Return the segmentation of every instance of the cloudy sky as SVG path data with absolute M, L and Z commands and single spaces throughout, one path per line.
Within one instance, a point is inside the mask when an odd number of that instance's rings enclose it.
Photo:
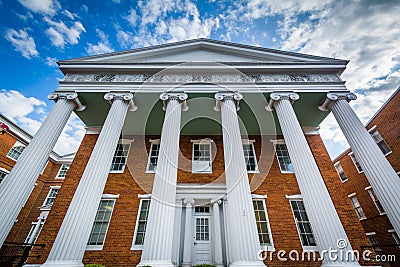
M 372 116 L 400 84 L 400 2 L 383 0 L 350 1 L 338 0 L 260 0 L 238 1 L 206 0 L 202 1 L 188 0 L 158 0 L 142 1 L 114 0 L 94 1 L 30 0 L 0 0 L 0 111 L 33 135 L 54 104 L 46 96 L 55 90 L 62 75 L 54 62 L 59 60 L 202 37 L 239 43 L 351 60 L 342 78 L 347 81 L 347 88 L 358 95 L 358 99 L 352 105 L 364 124 Z M 348 146 L 333 117 L 329 115 L 321 126 L 321 134 L 332 157 L 336 156 Z M 83 125 L 76 116 L 72 116 L 57 145 L 55 150 L 61 154 L 75 151 L 84 133 Z

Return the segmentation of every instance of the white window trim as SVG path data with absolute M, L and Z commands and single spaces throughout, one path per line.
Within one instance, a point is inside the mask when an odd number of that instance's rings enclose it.
M 294 195 L 290 196 L 286 195 L 286 198 L 289 199 L 289 203 L 293 218 L 293 219 L 295 223 L 299 239 L 299 241 L 303 249 L 303 251 L 313 251 L 318 252 L 318 246 L 304 246 L 301 239 L 300 230 L 297 223 L 296 219 L 291 203 L 291 201 L 297 201 L 295 200 L 302 201 L 304 205 L 304 201 L 302 196 L 300 195 Z M 311 221 L 309 221 L 311 229 L 312 229 L 312 234 L 313 234 L 316 241 L 316 244 L 318 240 L 316 240 L 315 234 L 311 224 Z M 308 213 L 307 216 L 309 216 Z M 307 210 L 306 211 L 307 213 Z
M 24 241 L 25 244 L 28 244 L 30 238 L 31 238 L 30 234 L 32 234 L 31 231 L 33 231 L 35 227 L 36 227 L 38 223 L 39 224 L 39 220 L 31 223 L 31 227 L 29 231 L 27 236 Z M 35 244 L 36 242 L 36 241 L 40 234 L 42 230 L 45 223 L 45 222 L 43 219 L 40 223 L 42 225 L 38 232 L 37 233 L 35 241 L 32 243 Z
M 361 168 L 362 168 L 361 164 L 357 158 L 355 156 L 353 152 L 349 152 L 351 153 L 348 153 L 348 155 L 353 163 L 356 169 L 359 174 L 364 172 L 363 168 L 362 171 L 359 171 L 358 167 L 357 166 L 355 161 L 356 159 L 359 164 L 360 164 Z M 354 160 L 353 157 L 351 155 L 354 155 Z
M 148 156 L 148 161 L 146 167 L 146 172 L 144 173 L 154 173 L 157 171 L 153 170 L 149 170 L 150 163 L 150 159 L 152 150 L 153 144 L 160 144 L 160 139 L 150 139 L 149 142 L 151 143 L 150 148 L 150 152 Z M 158 163 L 158 157 L 157 159 L 157 165 Z
M 70 164 L 66 164 L 62 163 L 59 169 L 55 178 L 56 179 L 64 180 L 66 178 L 64 177 L 59 177 L 59 175 L 61 171 L 61 170 L 64 165 L 69 166 L 69 169 L 71 165 Z M 68 168 L 67 173 L 69 170 Z
M 344 183 L 348 181 L 348 178 L 344 171 L 343 167 L 340 162 L 339 160 L 338 162 L 334 163 L 334 166 L 339 178 L 342 183 Z M 340 165 L 341 166 L 343 171 L 346 176 L 346 179 L 344 180 L 342 180 L 339 173 L 337 169 L 337 165 Z
M 397 241 L 394 235 L 396 234 L 398 236 L 397 232 L 393 229 L 389 229 L 388 232 L 389 233 L 391 234 L 393 239 L 394 239 L 394 240 L 397 245 Z M 400 246 L 399 247 L 400 249 Z
M 207 138 L 204 139 L 190 140 L 191 143 L 192 141 L 192 173 L 197 174 L 211 174 L 213 169 L 212 165 L 213 165 L 213 152 L 212 146 L 211 144 L 215 142 L 211 139 Z M 194 145 L 196 144 L 208 144 L 210 148 L 210 162 L 209 160 L 210 166 L 210 171 L 201 171 L 201 172 L 193 170 L 194 154 Z
M 392 150 L 387 143 L 383 138 L 381 134 L 380 134 L 378 130 L 378 133 L 381 137 L 384 142 L 385 142 L 387 146 L 390 150 L 390 151 L 385 154 L 384 155 L 384 156 L 388 156 L 388 155 L 392 154 Z M 368 131 L 368 133 L 372 133 L 370 132 L 377 128 L 377 126 L 375 125 L 371 127 Z
M 125 169 L 129 155 L 130 150 L 131 146 L 131 142 L 132 143 L 135 141 L 132 139 L 133 140 L 121 139 L 118 142 L 118 144 L 127 144 L 129 145 L 127 153 L 126 161 L 122 169 L 123 170 L 110 170 L 109 173 L 123 173 Z M 114 159 L 115 152 L 117 147 L 116 146 L 113 157 Z M 110 166 L 112 164 L 111 162 Z M 110 167 L 111 169 L 111 166 Z
M 363 210 L 364 216 L 365 217 L 359 218 L 356 211 L 354 210 L 356 209 L 353 204 L 350 198 L 357 195 L 356 194 L 355 192 L 348 195 L 348 196 L 353 208 L 354 212 L 355 212 L 357 217 L 360 221 L 368 219 L 367 218 L 367 217 L 363 209 L 362 209 L 361 204 L 358 199 L 357 197 L 357 200 L 360 205 L 361 209 Z
M 255 162 L 255 170 L 253 171 L 246 171 L 249 173 L 260 173 L 258 166 L 257 154 L 256 156 L 254 145 L 255 141 L 253 138 L 252 140 L 248 139 L 242 139 L 242 145 L 251 145 L 254 156 Z
M 19 145 L 21 145 L 25 146 L 25 149 L 27 145 L 26 145 L 18 140 L 17 140 L 12 147 L 7 153 L 6 157 L 16 162 L 19 160 L 17 158 L 17 160 L 13 158 L 8 155 L 13 148 Z
M 261 245 L 260 243 L 260 249 L 265 251 L 272 252 L 276 251 L 274 245 L 272 233 L 270 226 L 270 222 L 267 209 L 265 199 L 268 197 L 265 195 L 256 195 L 252 194 L 252 200 L 262 201 L 266 218 L 268 229 L 269 236 L 271 245 Z M 258 230 L 257 232 L 257 238 L 258 236 Z
M 56 189 L 60 190 L 61 186 L 50 186 L 49 189 L 48 194 L 47 194 L 45 199 L 42 205 L 43 206 L 45 206 L 45 202 L 46 203 L 52 189 Z
M 133 239 L 132 241 L 131 250 L 143 250 L 143 245 L 136 245 L 135 242 L 137 234 L 138 224 L 139 220 L 139 216 L 142 208 L 142 201 L 145 200 L 151 200 L 151 195 L 147 194 L 148 195 L 140 195 L 138 196 L 140 200 L 139 205 L 139 209 L 136 218 L 135 229 Z M 147 229 L 146 230 L 147 232 Z
M 271 139 L 270 142 L 272 142 L 274 147 L 275 155 L 278 162 L 278 163 L 281 173 L 286 174 L 294 174 L 295 172 L 296 171 L 291 172 L 293 171 L 283 171 L 279 162 L 278 156 L 276 152 L 276 145 L 279 144 L 283 144 L 287 145 L 286 144 L 284 139 L 277 139 L 275 140 Z M 290 153 L 289 156 L 290 160 L 291 159 L 290 157 Z
M 116 199 L 118 199 L 120 195 L 108 194 L 103 194 L 101 200 L 114 200 L 114 204 L 113 209 L 111 213 L 109 221 L 105 234 L 103 245 L 86 245 L 86 251 L 95 251 L 102 250 L 107 236 L 108 231 L 114 211 L 116 202 Z M 92 228 L 93 226 L 94 220 L 92 223 Z M 97 215 L 97 211 L 96 209 L 96 213 Z M 90 233 L 89 236 L 90 238 Z
M 378 211 L 380 215 L 386 215 L 386 213 L 385 212 L 381 212 L 378 206 L 372 197 L 369 191 L 371 188 L 372 192 L 373 190 L 372 186 L 369 186 L 365 188 L 365 189 L 369 195 L 371 199 L 374 203 L 376 207 L 376 208 Z M 376 194 L 375 191 L 374 194 Z M 380 201 L 379 198 L 378 201 Z
M 6 174 L 6 175 L 0 183 L 4 181 L 7 176 L 7 175 L 11 172 L 6 169 L 1 167 L 0 166 L 0 171 L 2 171 L 8 174 Z

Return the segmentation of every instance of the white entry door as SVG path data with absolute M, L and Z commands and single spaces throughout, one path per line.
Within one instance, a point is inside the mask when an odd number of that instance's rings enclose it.
M 212 264 L 211 241 L 211 220 L 209 212 L 209 207 L 201 207 L 201 212 L 196 208 L 194 218 L 194 227 L 195 227 L 194 231 L 195 235 L 194 236 L 194 265 L 201 264 L 201 263 Z

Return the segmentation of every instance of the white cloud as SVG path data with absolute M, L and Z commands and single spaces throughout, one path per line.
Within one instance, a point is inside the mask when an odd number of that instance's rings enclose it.
M 34 19 L 33 18 L 33 16 L 31 12 L 27 12 L 27 14 L 25 15 L 16 13 L 17 17 L 26 22 L 26 21 Z
M 134 37 L 132 33 L 123 31 L 124 30 L 118 29 L 117 28 L 117 33 L 116 37 L 119 44 L 122 48 L 128 48 L 132 47 L 132 46 L 134 42 Z
M 20 127 L 32 135 L 34 135 L 40 127 L 47 116 L 45 109 L 47 104 L 43 101 L 33 97 L 27 97 L 15 90 L 10 90 L 2 89 L 0 92 L 0 112 L 15 123 Z M 76 152 L 85 133 L 84 125 L 80 119 L 73 113 L 67 123 L 56 145 L 54 150 L 61 155 Z
M 128 15 L 123 18 L 125 19 L 129 22 L 132 27 L 136 27 L 136 23 L 138 19 L 138 16 L 135 9 L 133 8 L 131 8 Z
M 43 114 L 46 106 L 45 102 L 33 97 L 26 97 L 19 92 L 14 90 L 8 90 L 2 89 L 0 92 L 0 112 L 26 130 L 31 134 L 35 133 L 42 123 L 27 116 L 34 114 Z
M 96 44 L 88 43 L 87 47 L 86 48 L 87 53 L 91 55 L 98 54 L 109 53 L 114 51 L 114 50 L 111 46 L 110 42 L 108 40 L 108 36 L 102 31 L 98 29 L 96 29 L 96 32 L 100 39 L 100 41 Z
M 21 29 L 17 31 L 13 29 L 8 29 L 6 32 L 5 38 L 10 42 L 11 42 L 17 52 L 21 53 L 22 56 L 28 59 L 32 57 L 36 57 L 40 54 L 39 53 L 36 48 L 36 45 L 34 39 L 30 36 L 28 35 L 27 30 L 23 30 Z
M 50 27 L 45 31 L 54 46 L 62 48 L 67 44 L 73 45 L 78 43 L 81 33 L 86 31 L 84 27 L 81 22 L 76 21 L 69 27 L 62 21 L 57 22 L 50 19 L 47 16 L 44 20 L 48 23 Z
M 57 63 L 56 65 L 57 60 L 56 58 L 48 57 L 46 57 L 45 61 L 46 65 L 50 66 L 51 67 L 57 67 Z
M 61 7 L 61 6 L 57 1 L 49 0 L 18 0 L 22 5 L 33 12 L 53 16 Z
M 67 10 L 64 10 L 62 13 L 66 16 L 72 20 L 75 20 L 73 19 L 78 18 L 78 15 Z

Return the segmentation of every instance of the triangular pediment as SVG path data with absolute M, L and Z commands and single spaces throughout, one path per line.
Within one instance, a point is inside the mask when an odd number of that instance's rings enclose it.
M 315 56 L 251 46 L 231 43 L 206 39 L 198 39 L 173 43 L 124 51 L 74 59 L 63 61 L 69 63 L 73 62 L 111 63 L 151 63 L 174 62 L 299 62 L 338 61 L 335 59 Z

